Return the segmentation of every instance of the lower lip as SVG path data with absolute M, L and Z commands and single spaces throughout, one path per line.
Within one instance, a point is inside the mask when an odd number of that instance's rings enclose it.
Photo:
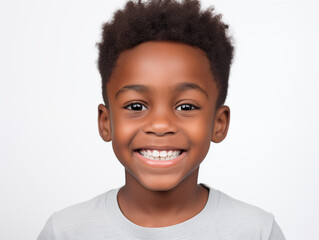
M 176 158 L 169 160 L 155 160 L 149 159 L 141 155 L 138 151 L 134 151 L 134 154 L 143 162 L 152 167 L 157 167 L 159 168 L 164 167 L 164 168 L 173 166 L 177 164 L 177 163 L 181 161 L 181 159 L 185 156 L 186 152 L 187 151 L 183 151 L 181 155 L 180 155 Z

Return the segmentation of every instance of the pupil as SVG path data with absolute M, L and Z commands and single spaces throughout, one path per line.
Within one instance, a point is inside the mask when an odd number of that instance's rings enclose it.
M 132 107 L 133 110 L 142 110 L 142 105 L 140 104 L 133 104 Z
M 181 106 L 182 110 L 191 110 L 191 106 L 189 105 L 184 104 Z

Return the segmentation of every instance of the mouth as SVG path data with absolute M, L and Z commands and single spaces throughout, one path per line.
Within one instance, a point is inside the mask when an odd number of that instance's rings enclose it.
M 166 150 L 146 149 L 137 149 L 136 152 L 145 158 L 152 160 L 159 161 L 167 161 L 175 159 L 179 157 L 184 151 L 185 150 L 179 149 L 170 149 Z

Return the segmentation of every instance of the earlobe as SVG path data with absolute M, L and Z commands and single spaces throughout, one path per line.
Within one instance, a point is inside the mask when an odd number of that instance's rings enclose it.
M 98 107 L 98 121 L 99 133 L 103 140 L 107 142 L 111 141 L 112 140 L 111 125 L 109 109 L 104 105 L 102 104 L 101 103 Z
M 230 110 L 228 106 L 221 106 L 216 112 L 213 129 L 212 138 L 212 142 L 218 143 L 222 141 L 223 141 L 227 134 L 230 120 Z

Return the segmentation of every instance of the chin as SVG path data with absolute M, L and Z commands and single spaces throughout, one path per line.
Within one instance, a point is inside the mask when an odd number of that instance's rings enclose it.
M 163 176 L 159 176 L 159 177 L 151 179 L 138 179 L 139 182 L 147 189 L 151 191 L 169 191 L 173 189 L 180 184 L 181 181 L 179 181 L 176 179 L 170 179 L 169 177 Z

